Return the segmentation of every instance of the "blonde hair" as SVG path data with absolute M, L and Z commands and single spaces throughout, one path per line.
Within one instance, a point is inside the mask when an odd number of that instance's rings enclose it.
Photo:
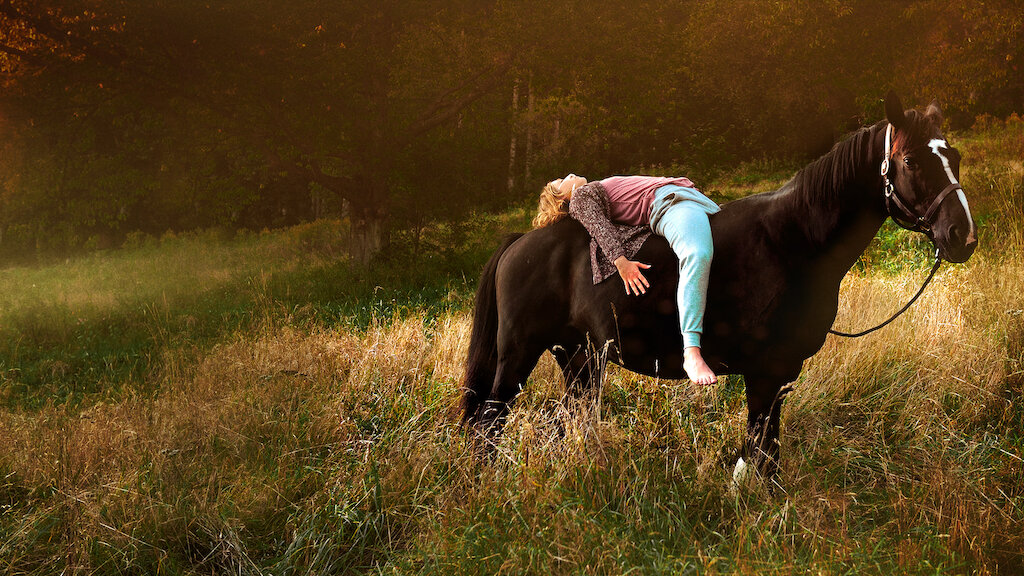
M 540 195 L 540 199 L 538 208 L 538 212 L 532 223 L 534 228 L 541 228 L 554 223 L 568 215 L 568 203 L 572 195 L 573 191 L 571 190 L 565 193 L 560 192 L 558 188 L 549 183 L 543 189 Z

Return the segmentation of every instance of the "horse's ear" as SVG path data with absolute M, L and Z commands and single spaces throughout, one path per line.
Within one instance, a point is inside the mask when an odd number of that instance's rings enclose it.
M 933 100 L 924 113 L 931 121 L 940 126 L 943 122 L 943 114 L 941 109 L 937 100 Z
M 894 128 L 898 129 L 904 124 L 905 118 L 903 106 L 899 98 L 893 90 L 890 90 L 886 96 L 885 101 L 885 105 L 886 117 L 889 122 Z

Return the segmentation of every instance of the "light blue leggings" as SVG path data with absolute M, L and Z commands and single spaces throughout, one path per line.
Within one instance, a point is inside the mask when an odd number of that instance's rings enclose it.
M 710 210 L 708 205 L 715 206 L 697 190 L 668 184 L 656 190 L 652 204 L 650 226 L 653 231 L 666 239 L 679 259 L 679 280 L 677 298 L 684 347 L 700 346 L 706 302 L 707 290 L 713 251 L 713 244 L 709 219 L 709 211 L 717 211 L 717 206 Z

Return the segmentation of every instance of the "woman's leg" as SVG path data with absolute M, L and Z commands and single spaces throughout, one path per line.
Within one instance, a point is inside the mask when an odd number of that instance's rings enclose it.
M 697 203 L 679 197 L 666 187 L 657 191 L 652 208 L 651 226 L 653 231 L 666 239 L 679 259 L 679 280 L 677 299 L 684 350 L 684 368 L 691 379 L 700 384 L 712 384 L 717 378 L 704 361 L 700 353 L 701 339 L 711 261 L 713 254 L 713 243 L 708 215 Z

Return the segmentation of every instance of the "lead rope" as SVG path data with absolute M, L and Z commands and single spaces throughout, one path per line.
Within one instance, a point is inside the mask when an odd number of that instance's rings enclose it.
M 935 254 L 935 262 L 928 276 L 918 291 L 908 303 L 887 320 L 872 328 L 856 333 L 848 333 L 829 329 L 829 333 L 840 337 L 853 338 L 861 337 L 876 331 L 888 325 L 910 308 L 922 294 L 936 273 L 942 263 L 938 248 Z M 885 149 L 884 156 L 880 171 L 883 178 L 885 195 L 888 200 L 894 197 L 894 189 L 888 177 L 891 151 L 891 141 L 893 128 L 891 123 L 886 128 L 885 141 Z
M 889 324 L 911 307 L 922 294 L 936 273 L 940 266 L 942 261 L 938 250 L 936 250 L 935 261 L 928 276 L 922 286 L 909 302 L 887 320 L 880 324 L 872 328 L 856 333 L 848 333 L 829 329 L 829 333 L 840 337 L 855 338 L 869 334 L 882 328 Z

